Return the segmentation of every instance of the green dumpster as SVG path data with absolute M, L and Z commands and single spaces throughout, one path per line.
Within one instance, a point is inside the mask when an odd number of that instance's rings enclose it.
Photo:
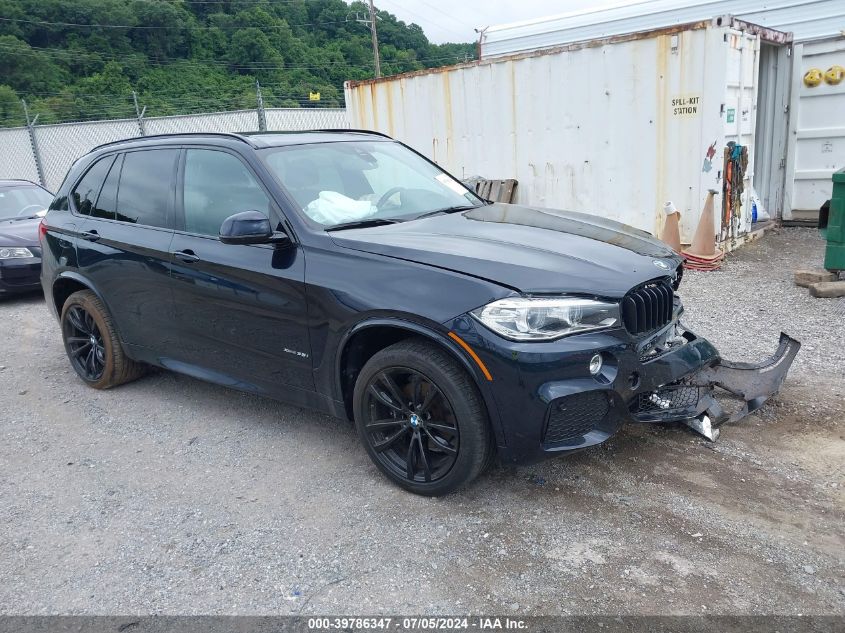
M 828 271 L 837 272 L 845 270 L 845 168 L 832 174 L 833 188 L 826 235 L 827 243 L 824 266 Z

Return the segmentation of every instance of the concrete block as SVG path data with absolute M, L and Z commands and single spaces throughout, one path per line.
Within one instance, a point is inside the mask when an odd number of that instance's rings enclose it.
M 809 286 L 809 292 L 811 296 L 821 298 L 826 298 L 845 297 L 845 281 L 833 281 L 829 282 L 822 282 L 813 284 Z
M 812 284 L 824 282 L 832 282 L 837 280 L 837 274 L 823 269 L 803 269 L 794 271 L 794 283 L 799 286 L 808 287 Z

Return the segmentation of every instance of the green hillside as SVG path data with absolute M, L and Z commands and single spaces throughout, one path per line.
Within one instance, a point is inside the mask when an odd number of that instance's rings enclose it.
M 342 106 L 344 80 L 373 77 L 374 69 L 369 26 L 356 20 L 368 18 L 367 6 L 361 2 L 346 3 L 341 0 L 0 0 L 0 126 L 23 125 L 22 97 L 41 123 L 134 116 L 133 89 L 148 116 L 256 107 L 255 82 L 259 80 L 267 107 Z M 455 63 L 474 56 L 473 43 L 435 45 L 429 42 L 419 25 L 403 23 L 387 11 L 379 11 L 378 32 L 383 75 Z M 318 103 L 308 101 L 310 92 L 322 95 Z

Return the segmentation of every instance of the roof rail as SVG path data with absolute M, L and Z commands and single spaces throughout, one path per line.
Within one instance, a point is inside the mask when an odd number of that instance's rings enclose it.
M 291 130 L 259 131 L 243 132 L 243 136 L 296 134 L 317 132 L 322 133 L 353 133 L 375 135 L 391 139 L 393 138 L 384 133 L 372 130 L 348 128 L 319 128 L 317 129 Z
M 92 152 L 102 148 L 124 143 L 142 141 L 149 139 L 183 137 L 195 137 L 218 136 L 226 137 L 236 139 L 251 145 L 252 144 L 246 135 L 248 133 L 241 134 L 225 132 L 187 132 L 185 133 L 174 133 L 151 135 L 127 138 L 102 144 L 95 147 L 91 150 Z
M 393 138 L 387 134 L 379 131 L 362 129 L 352 128 L 337 128 L 333 129 L 319 129 L 313 131 L 324 132 L 332 132 L 355 133 L 374 135 L 381 136 L 393 140 Z
M 26 183 L 36 185 L 40 187 L 42 186 L 40 184 L 28 179 L 18 178 L 0 178 L 0 184 L 5 183 Z

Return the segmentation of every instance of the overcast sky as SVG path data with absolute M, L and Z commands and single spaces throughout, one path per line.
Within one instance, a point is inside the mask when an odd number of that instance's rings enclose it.
M 435 43 L 475 41 L 477 37 L 474 28 L 513 22 L 582 10 L 590 7 L 629 4 L 637 0 L 374 0 L 377 8 L 388 11 L 406 22 L 419 24 L 429 39 Z

